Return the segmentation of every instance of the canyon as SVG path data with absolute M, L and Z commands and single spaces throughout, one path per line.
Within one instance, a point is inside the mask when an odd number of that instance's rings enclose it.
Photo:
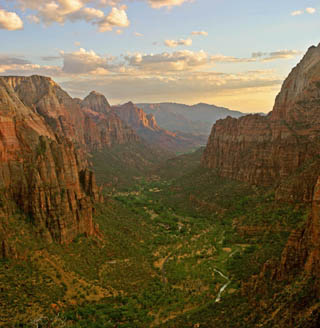
M 109 326 L 130 327 L 299 327 L 315 328 L 319 322 L 320 268 L 320 123 L 318 115 L 320 108 L 320 46 L 311 48 L 284 82 L 273 109 L 268 115 L 252 114 L 245 116 L 237 112 L 214 123 L 206 147 L 190 152 L 204 144 L 203 124 L 198 124 L 193 131 L 183 119 L 184 131 L 171 129 L 158 123 L 156 116 L 170 111 L 169 104 L 127 104 L 111 106 L 103 94 L 93 91 L 83 99 L 73 98 L 50 78 L 34 75 L 29 77 L 15 76 L 0 77 L 0 223 L 0 289 L 6 296 L 0 296 L 0 324 L 25 324 L 30 317 L 38 322 L 46 320 L 48 327 L 62 318 L 69 327 Z M 204 111 L 200 122 L 217 114 L 205 104 L 198 104 Z M 178 118 L 181 113 L 172 109 L 171 114 Z M 222 108 L 218 115 L 231 113 Z

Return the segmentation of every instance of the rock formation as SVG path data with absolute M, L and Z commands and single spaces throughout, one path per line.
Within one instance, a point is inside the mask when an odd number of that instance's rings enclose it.
M 320 294 L 319 279 L 320 275 L 320 145 L 320 46 L 311 47 L 301 61 L 290 73 L 276 99 L 273 110 L 265 117 L 257 115 L 248 115 L 239 119 L 229 118 L 219 121 L 214 125 L 202 159 L 202 165 L 215 170 L 220 175 L 257 185 L 275 187 L 277 200 L 311 203 L 311 212 L 305 225 L 293 230 L 282 253 L 280 261 L 270 260 L 264 264 L 262 271 L 248 282 L 243 283 L 242 291 L 265 317 L 267 321 L 274 322 L 280 327 L 294 327 L 295 323 L 300 317 L 310 319 L 310 327 L 315 327 L 313 315 L 319 311 L 319 306 L 316 301 Z M 271 300 L 268 291 L 277 281 L 287 285 L 287 291 L 275 294 Z M 294 288 L 298 286 L 304 294 L 297 296 Z M 307 299 L 306 307 L 300 303 Z M 274 309 L 282 309 L 285 303 L 285 309 L 278 312 Z
M 80 104 L 82 108 L 88 108 L 98 113 L 106 114 L 107 112 L 111 110 L 111 107 L 104 95 L 101 94 L 95 91 L 92 91 Z
M 11 76 L 9 77 L 2 77 L 12 88 L 23 104 L 32 109 L 33 112 L 39 114 L 57 135 L 67 138 L 78 145 L 84 150 L 89 151 L 102 149 L 116 144 L 120 144 L 138 140 L 137 135 L 129 128 L 115 115 L 109 113 L 110 105 L 104 96 L 96 92 L 92 92 L 82 101 L 72 98 L 56 83 L 51 78 L 36 76 L 24 77 Z
M 112 107 L 115 113 L 142 138 L 146 140 L 150 144 L 172 152 L 184 152 L 197 147 L 203 144 L 203 136 L 197 136 L 175 132 L 168 131 L 159 127 L 153 114 L 147 114 L 140 108 L 136 106 L 131 102 L 129 102 L 123 105 Z
M 0 234 L 3 255 L 8 254 L 10 249 L 6 240 L 8 232 L 8 221 L 11 215 L 18 210 L 29 216 L 37 233 L 49 242 L 53 240 L 62 243 L 67 243 L 80 233 L 88 235 L 94 235 L 96 228 L 92 220 L 94 202 L 99 200 L 100 196 L 93 175 L 87 171 L 87 164 L 82 151 L 76 149 L 72 139 L 81 140 L 80 134 L 72 123 L 76 118 L 72 101 L 51 79 L 35 76 L 29 78 L 23 77 L 0 77 L 0 186 L 1 190 L 0 213 L 1 217 Z M 70 112 L 67 105 L 70 100 Z M 53 95 L 52 88 L 56 91 Z
M 228 177 L 258 185 L 271 186 L 281 183 L 278 189 L 277 197 L 294 200 L 311 201 L 313 188 L 320 171 L 315 163 L 319 154 L 320 119 L 318 114 L 320 109 L 320 46 L 310 48 L 302 60 L 292 71 L 285 81 L 277 98 L 272 112 L 268 116 L 249 115 L 236 119 L 228 117 L 227 119 L 217 121 L 212 130 L 202 161 L 203 166 L 216 170 L 221 176 Z M 303 169 L 313 165 L 313 169 L 306 173 Z M 301 193 L 301 184 L 305 187 Z M 309 182 L 304 182 L 307 175 Z

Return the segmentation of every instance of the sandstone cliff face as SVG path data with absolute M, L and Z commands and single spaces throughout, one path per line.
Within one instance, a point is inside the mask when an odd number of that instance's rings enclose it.
M 319 176 L 315 187 L 312 202 L 312 208 L 310 216 L 305 227 L 293 231 L 282 254 L 281 263 L 277 275 L 279 279 L 285 279 L 290 278 L 293 274 L 302 270 L 303 272 L 320 278 L 320 178 Z
M 101 94 L 95 91 L 92 91 L 80 104 L 82 108 L 87 108 L 91 109 L 96 112 L 105 114 L 112 109 L 111 108 L 111 107 L 104 95 Z
M 272 186 L 276 188 L 276 199 L 281 200 L 299 202 L 307 202 L 311 204 L 311 213 L 305 225 L 292 232 L 282 253 L 280 261 L 270 260 L 264 264 L 260 274 L 243 283 L 242 290 L 257 310 L 261 310 L 269 326 L 271 322 L 278 327 L 295 327 L 294 323 L 300 316 L 310 320 L 310 327 L 315 327 L 312 317 L 319 309 L 316 299 L 320 294 L 319 280 L 320 276 L 320 148 L 320 46 L 311 47 L 300 63 L 292 71 L 284 83 L 272 111 L 268 116 L 250 115 L 237 119 L 229 118 L 219 121 L 214 125 L 202 159 L 202 165 L 215 170 L 222 176 L 262 186 Z M 285 291 L 281 290 L 272 295 L 267 293 L 271 286 L 277 285 L 276 281 L 286 284 Z M 307 299 L 306 309 L 299 304 Z M 301 294 L 296 294 L 300 287 Z M 306 289 L 308 294 L 304 295 Z
M 147 114 L 140 108 L 136 106 L 131 102 L 129 102 L 123 105 L 112 107 L 115 113 L 129 126 L 142 138 L 146 140 L 150 144 L 172 152 L 184 152 L 199 146 L 203 144 L 203 141 L 201 137 L 186 134 L 170 132 L 170 131 L 163 129 L 159 127 L 153 114 Z
M 53 109 L 62 110 L 60 106 L 44 108 L 44 104 L 48 98 L 48 89 L 53 82 L 45 78 L 46 83 L 42 84 L 40 77 L 24 78 L 4 78 L 0 77 L 0 185 L 1 191 L 0 214 L 2 218 L 0 225 L 0 240 L 3 255 L 9 254 L 10 247 L 5 240 L 9 232 L 7 222 L 11 215 L 18 209 L 31 218 L 37 233 L 49 241 L 54 240 L 61 243 L 67 243 L 80 233 L 91 235 L 95 233 L 95 228 L 92 220 L 93 208 L 93 203 L 100 198 L 99 191 L 95 183 L 94 176 L 87 171 L 81 152 L 76 151 L 71 139 L 56 133 L 59 129 L 55 130 L 48 122 L 48 118 L 58 115 Z M 51 99 L 53 103 L 58 99 L 57 95 Z M 37 104 L 42 103 L 38 108 L 33 103 Z M 61 98 L 66 95 L 61 91 Z M 70 131 L 74 128 L 70 126 Z
M 104 96 L 96 92 L 92 92 L 82 101 L 72 98 L 57 84 L 50 78 L 40 76 L 20 77 L 14 76 L 2 77 L 12 88 L 21 102 L 35 113 L 39 114 L 57 135 L 68 139 L 80 146 L 85 151 L 99 150 L 117 144 L 121 144 L 137 140 L 138 138 L 133 131 L 124 125 L 118 117 L 109 113 L 110 105 Z
M 258 185 L 270 186 L 286 180 L 295 173 L 296 177 L 291 183 L 287 181 L 285 186 L 280 186 L 276 197 L 297 200 L 297 194 L 301 200 L 311 201 L 313 188 L 320 171 L 317 169 L 314 173 L 309 172 L 308 177 L 310 183 L 305 184 L 306 191 L 301 194 L 301 186 L 304 182 L 305 175 L 300 168 L 310 165 L 316 160 L 320 153 L 319 149 L 320 123 L 318 114 L 320 110 L 320 46 L 310 48 L 300 63 L 292 71 L 284 83 L 281 91 L 276 100 L 273 111 L 267 116 L 249 115 L 236 119 L 229 118 L 217 121 L 212 130 L 202 161 L 203 166 L 214 169 L 222 176 L 228 177 Z

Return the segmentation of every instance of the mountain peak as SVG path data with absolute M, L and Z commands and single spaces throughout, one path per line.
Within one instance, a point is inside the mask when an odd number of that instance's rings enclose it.
M 94 111 L 100 113 L 105 113 L 109 111 L 110 111 L 111 107 L 109 103 L 104 95 L 96 91 L 91 91 L 89 95 L 86 97 L 84 99 L 81 103 L 81 107 L 89 108 Z

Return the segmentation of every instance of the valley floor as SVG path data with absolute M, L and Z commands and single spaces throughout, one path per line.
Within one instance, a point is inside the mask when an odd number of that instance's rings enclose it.
M 29 237 L 32 233 L 23 222 L 18 226 L 20 242 L 27 246 L 23 259 L 2 260 L 0 268 L 0 322 L 1 326 L 34 327 L 220 327 L 259 327 L 268 321 L 258 310 L 253 318 L 248 298 L 243 294 L 242 283 L 259 273 L 264 263 L 271 258 L 278 260 L 291 230 L 305 220 L 308 209 L 287 204 L 276 204 L 272 192 L 253 188 L 236 182 L 219 178 L 211 172 L 198 167 L 198 159 L 181 173 L 181 158 L 177 165 L 172 160 L 169 167 L 160 168 L 158 174 L 137 178 L 135 184 L 118 190 L 112 187 L 105 189 L 105 203 L 97 205 L 95 219 L 99 226 L 99 235 L 90 239 L 81 235 L 69 245 L 45 244 Z M 183 161 L 188 162 L 188 154 Z

